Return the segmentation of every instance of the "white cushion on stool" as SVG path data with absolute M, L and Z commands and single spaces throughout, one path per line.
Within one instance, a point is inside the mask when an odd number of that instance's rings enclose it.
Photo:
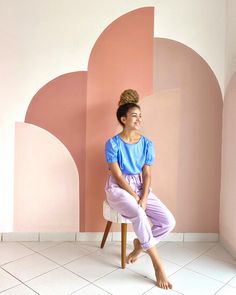
M 110 206 L 107 201 L 108 200 L 104 200 L 103 205 L 103 215 L 104 219 L 115 223 L 131 223 L 131 221 L 125 218 L 116 211 L 110 207 Z

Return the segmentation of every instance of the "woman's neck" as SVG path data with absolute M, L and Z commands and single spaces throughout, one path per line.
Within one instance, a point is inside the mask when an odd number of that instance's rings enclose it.
M 132 131 L 126 130 L 124 129 L 119 135 L 124 141 L 130 143 L 134 143 L 138 142 L 141 136 L 137 131 L 133 131 L 132 129 Z

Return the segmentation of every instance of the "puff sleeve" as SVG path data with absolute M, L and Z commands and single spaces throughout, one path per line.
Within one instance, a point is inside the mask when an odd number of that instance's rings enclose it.
M 155 157 L 154 147 L 152 142 L 150 141 L 148 141 L 147 146 L 146 153 L 145 164 L 148 165 L 152 165 L 154 161 Z
M 118 148 L 117 144 L 113 138 L 111 139 L 110 139 L 106 142 L 105 149 L 105 154 L 106 160 L 109 164 L 110 163 L 118 162 Z

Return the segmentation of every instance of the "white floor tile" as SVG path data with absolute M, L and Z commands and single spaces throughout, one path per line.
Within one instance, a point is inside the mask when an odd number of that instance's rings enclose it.
M 184 243 L 178 243 L 170 242 L 166 244 L 159 248 L 158 247 L 158 252 L 161 258 L 165 259 L 169 261 L 177 264 L 181 266 L 183 266 L 188 263 L 190 262 L 199 256 L 199 251 L 193 250 L 186 247 L 184 247 Z
M 114 295 L 126 294 L 139 295 L 143 294 L 145 292 L 150 289 L 153 285 L 154 284 L 152 280 L 146 279 L 141 276 L 138 274 L 127 269 L 118 269 L 106 276 L 93 283 L 106 291 Z
M 159 248 L 168 243 L 169 242 L 160 241 L 162 242 L 160 242 L 156 245 L 157 247 L 158 248 Z
M 117 265 L 120 266 L 121 264 L 121 243 L 119 242 L 114 242 L 104 246 L 104 248 L 99 250 L 100 253 L 109 257 L 110 257 L 111 261 Z M 127 243 L 126 255 L 128 255 L 132 250 L 133 252 L 133 244 L 131 243 Z M 140 255 L 140 257 L 146 254 L 143 251 Z
M 38 254 L 35 254 L 22 258 L 10 263 L 4 265 L 2 268 L 6 270 L 17 278 L 24 282 L 44 273 L 45 273 L 51 270 L 59 267 L 58 264 L 57 264 L 42 256 Z
M 34 252 L 17 242 L 1 242 L 0 245 L 0 265 L 10 262 L 23 257 L 34 253 Z
M 59 268 L 49 272 L 34 279 L 30 281 L 26 282 L 26 284 L 41 295 L 62 295 L 71 294 L 71 293 L 76 291 L 84 286 L 88 285 L 90 283 L 85 280 L 68 271 L 63 268 Z
M 220 291 L 215 294 L 217 295 L 235 295 L 236 293 L 236 289 L 230 286 L 227 285 L 223 287 Z
M 153 287 L 151 290 L 143 294 L 148 295 L 180 295 L 181 293 L 174 291 L 170 289 L 167 290 L 161 289 L 157 287 Z
M 217 281 L 200 274 L 184 269 L 180 270 L 169 278 L 173 286 L 173 290 L 181 293 L 185 295 L 212 295 L 224 285 L 223 283 Z
M 78 246 L 79 246 L 84 249 L 92 253 L 93 252 L 97 251 L 101 248 L 100 247 L 101 242 L 99 241 L 90 241 L 86 242 L 77 242 Z
M 236 288 L 236 275 L 231 281 L 230 280 L 228 284 L 233 287 Z
M 107 295 L 110 294 L 106 292 L 100 288 L 95 286 L 92 284 L 89 285 L 83 288 L 72 294 L 73 295 Z
M 19 281 L 5 271 L 1 269 L 0 270 L 0 292 L 7 289 L 20 284 L 20 281 Z
M 23 285 L 20 285 L 16 287 L 12 288 L 1 293 L 3 295 L 33 295 L 37 294 L 37 293 L 33 291 L 29 288 L 26 286 L 22 284 Z
M 229 263 L 236 264 L 236 260 L 228 253 L 222 245 L 218 243 L 215 246 L 205 253 L 205 255 L 209 255 L 210 256 L 218 259 L 221 260 L 225 261 Z
M 226 283 L 236 275 L 236 265 L 230 264 L 226 262 L 204 255 L 203 255 L 191 263 L 186 266 L 186 268 L 200 273 L 222 282 Z
M 204 253 L 210 249 L 214 247 L 215 247 L 216 243 L 214 242 L 184 242 L 180 243 L 178 242 L 174 244 L 184 248 L 192 250 L 200 255 L 200 254 Z
M 170 281 L 173 285 L 173 290 L 163 290 L 155 287 L 155 276 L 150 258 L 144 251 L 135 264 L 127 264 L 125 270 L 120 269 L 121 261 L 121 242 L 107 242 L 104 249 L 100 249 L 100 241 L 94 242 L 44 242 L 4 242 L 0 243 L 0 285 L 0 294 L 13 295 L 31 295 L 35 294 L 46 295 L 50 294 L 55 295 L 91 295 L 124 294 L 140 295 L 145 293 L 145 295 L 164 294 L 176 295 L 180 294 L 187 295 L 229 295 L 236 294 L 236 263 L 228 253 L 219 243 L 203 242 L 162 242 L 157 245 L 158 250 Z M 127 243 L 127 256 L 133 249 L 133 243 Z M 19 280 L 24 281 L 29 287 L 25 286 Z M 64 265 L 63 269 L 57 264 Z
M 62 265 L 72 261 L 82 256 L 90 254 L 90 252 L 78 246 L 78 243 L 66 242 L 39 252 L 43 255 Z
M 155 273 L 153 267 L 150 257 L 146 254 L 138 259 L 134 264 L 127 264 L 127 268 L 138 273 L 140 275 L 153 280 L 156 281 Z M 172 274 L 181 268 L 182 267 L 178 265 L 162 259 L 162 262 L 164 266 L 165 271 L 167 275 L 168 276 Z
M 119 267 L 119 265 L 115 264 L 110 257 L 103 255 L 100 253 L 96 252 L 92 254 L 82 257 L 68 264 L 67 264 L 63 266 L 84 278 L 92 282 L 97 279 L 113 271 Z
M 43 242 L 22 242 L 20 243 L 26 246 L 26 247 L 31 249 L 32 250 L 37 252 L 40 251 L 56 246 L 62 243 L 63 242 L 57 242 L 43 241 L 45 242 L 41 241 Z

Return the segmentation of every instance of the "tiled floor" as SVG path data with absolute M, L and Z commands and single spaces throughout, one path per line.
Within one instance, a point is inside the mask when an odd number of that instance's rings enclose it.
M 108 294 L 127 295 L 142 295 L 166 294 L 175 295 L 181 294 L 188 295 L 236 295 L 236 262 L 222 247 L 219 243 L 197 242 L 163 242 L 158 245 L 158 250 L 164 264 L 169 279 L 173 284 L 173 290 L 168 291 L 159 289 L 155 285 L 155 278 L 150 260 L 147 254 L 143 253 L 135 264 L 127 266 L 125 270 L 120 269 L 120 243 L 108 242 L 102 251 L 99 247 L 99 242 L 0 242 L 0 293 L 4 295 L 27 295 L 40 294 L 65 295 L 69 294 L 80 295 L 104 295 Z M 132 244 L 128 244 L 128 251 L 132 250 Z

